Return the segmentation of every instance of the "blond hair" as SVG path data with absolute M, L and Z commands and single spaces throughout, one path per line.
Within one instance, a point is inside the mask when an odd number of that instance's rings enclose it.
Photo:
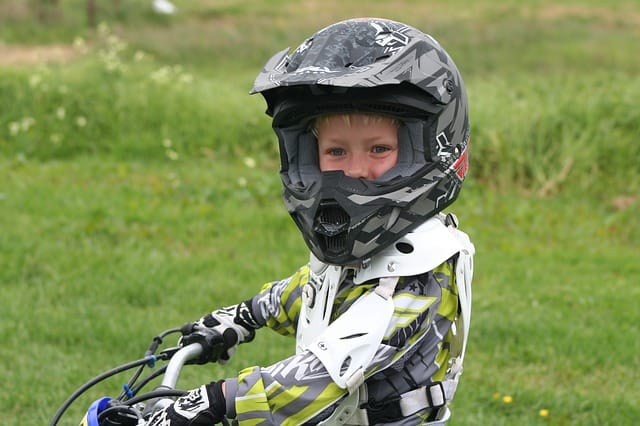
M 362 118 L 365 125 L 376 124 L 382 122 L 388 122 L 399 128 L 401 125 L 401 121 L 394 117 L 386 115 L 361 112 L 346 112 L 344 113 L 334 113 L 322 115 L 313 119 L 309 127 L 315 136 L 317 137 L 318 133 L 318 129 L 320 126 L 328 124 L 329 120 L 336 118 L 343 119 L 341 120 L 350 128 L 352 118 L 357 116 Z

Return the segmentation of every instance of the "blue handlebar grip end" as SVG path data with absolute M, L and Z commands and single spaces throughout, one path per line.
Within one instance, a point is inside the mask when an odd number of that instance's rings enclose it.
M 108 397 L 104 397 L 93 402 L 90 406 L 85 416 L 81 422 L 80 421 L 80 426 L 99 426 L 98 417 L 101 412 L 108 407 L 111 398 Z

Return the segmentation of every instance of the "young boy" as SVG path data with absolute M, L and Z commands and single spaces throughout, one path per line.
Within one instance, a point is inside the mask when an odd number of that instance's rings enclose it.
M 256 81 L 252 92 L 263 94 L 279 141 L 285 204 L 311 251 L 310 262 L 287 279 L 266 284 L 254 298 L 216 311 L 200 319 L 182 338 L 182 344 L 202 343 L 205 349 L 200 362 L 228 360 L 239 344 L 252 340 L 256 329 L 266 326 L 282 334 L 296 336 L 296 354 L 271 366 L 245 368 L 237 377 L 210 383 L 190 392 L 170 406 L 153 414 L 147 425 L 210 425 L 230 418 L 241 424 L 282 425 L 318 424 L 329 425 L 444 425 L 451 414 L 448 408 L 461 373 L 470 315 L 473 244 L 457 227 L 455 216 L 440 213 L 457 198 L 466 173 L 469 132 L 467 98 L 461 77 L 450 57 L 432 37 L 404 24 L 382 19 L 367 18 L 342 21 L 317 32 L 290 54 L 284 50 L 270 59 Z

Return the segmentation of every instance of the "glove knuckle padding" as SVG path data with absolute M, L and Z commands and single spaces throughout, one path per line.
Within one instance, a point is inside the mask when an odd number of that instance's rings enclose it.
M 190 391 L 185 395 L 180 397 L 171 405 L 153 413 L 146 424 L 148 426 L 206 426 L 216 424 L 221 422 L 226 412 L 225 400 L 222 388 L 222 381 L 217 381 Z
M 202 318 L 201 322 L 205 327 L 212 328 L 220 325 L 220 322 L 211 314 L 209 314 Z
M 193 327 L 190 334 L 183 337 L 182 344 L 198 343 L 202 344 L 204 350 L 199 362 L 204 363 L 211 361 L 227 361 L 234 352 L 237 346 L 241 343 L 253 340 L 255 334 L 254 327 L 256 326 L 249 323 L 238 317 L 239 305 L 234 305 L 217 310 L 201 318 Z
M 223 331 L 222 337 L 222 341 L 225 347 L 225 348 L 229 348 L 239 343 L 239 338 L 238 334 L 235 329 L 228 328 Z

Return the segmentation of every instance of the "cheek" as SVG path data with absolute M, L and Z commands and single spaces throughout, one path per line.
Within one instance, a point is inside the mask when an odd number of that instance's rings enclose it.
M 336 170 L 338 167 L 337 163 L 337 159 L 335 157 L 324 155 L 320 155 L 319 157 L 318 164 L 320 171 L 327 171 Z
M 319 167 L 320 171 L 326 171 L 328 166 L 328 162 L 325 156 L 320 155 L 319 158 Z
M 398 157 L 397 151 L 394 151 L 384 158 L 384 160 L 376 164 L 375 179 L 379 177 L 396 165 Z

